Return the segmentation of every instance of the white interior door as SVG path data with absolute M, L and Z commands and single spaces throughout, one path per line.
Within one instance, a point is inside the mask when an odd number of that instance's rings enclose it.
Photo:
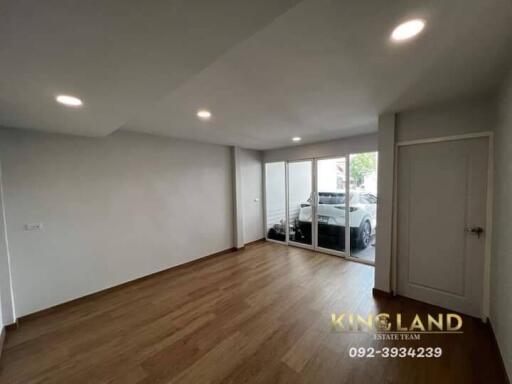
M 480 318 L 482 304 L 485 237 L 488 148 L 488 137 L 398 147 L 398 198 L 397 225 L 398 234 L 397 255 L 398 269 L 397 290 L 401 295 L 471 315 Z

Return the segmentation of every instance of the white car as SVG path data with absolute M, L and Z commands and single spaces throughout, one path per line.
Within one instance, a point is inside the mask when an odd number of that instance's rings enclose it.
M 320 246 L 325 248 L 343 250 L 345 241 L 345 192 L 320 192 L 317 211 L 318 219 L 318 242 Z M 351 247 L 355 249 L 363 249 L 369 246 L 376 229 L 376 208 L 377 198 L 372 194 L 365 192 L 350 192 L 350 215 L 349 213 Z M 299 236 L 303 236 L 305 241 L 308 241 L 311 235 L 312 209 L 310 203 L 302 203 L 297 222 L 297 231 Z

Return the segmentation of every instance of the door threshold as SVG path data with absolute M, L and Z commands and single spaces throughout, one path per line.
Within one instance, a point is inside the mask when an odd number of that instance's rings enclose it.
M 370 260 L 362 259 L 350 256 L 345 255 L 336 251 L 330 251 L 326 249 L 320 248 L 315 249 L 315 248 L 309 245 L 305 245 L 291 242 L 289 243 L 280 243 L 280 244 L 298 248 L 306 249 L 308 250 L 341 258 L 348 261 L 351 261 L 366 265 L 375 266 L 375 262 Z M 276 242 L 275 240 L 271 242 Z

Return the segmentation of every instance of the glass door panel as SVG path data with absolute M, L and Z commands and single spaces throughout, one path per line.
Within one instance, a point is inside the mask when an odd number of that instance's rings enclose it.
M 377 207 L 377 184 L 378 152 L 363 153 L 350 155 L 349 167 L 350 173 L 350 183 L 349 218 L 350 232 L 351 256 L 357 258 L 373 262 L 375 259 L 375 250 Z
M 303 161 L 289 162 L 288 167 L 288 217 L 289 229 L 288 234 L 290 242 L 312 245 L 312 222 L 313 216 L 312 193 L 312 160 Z
M 317 160 L 317 196 L 316 200 L 317 234 L 317 247 L 340 252 L 345 252 L 345 217 L 346 173 L 346 157 L 336 157 L 338 158 L 324 159 Z
M 266 235 L 267 239 L 285 242 L 286 240 L 286 179 L 285 162 L 265 163 L 266 215 Z

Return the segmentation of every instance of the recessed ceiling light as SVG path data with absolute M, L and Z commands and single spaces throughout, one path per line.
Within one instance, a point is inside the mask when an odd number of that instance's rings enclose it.
M 292 140 L 293 142 L 297 142 L 301 141 L 301 137 L 293 137 Z
M 210 119 L 212 115 L 210 111 L 206 110 L 200 110 L 197 112 L 197 116 L 201 119 L 204 120 L 208 120 Z
M 76 107 L 82 106 L 83 104 L 82 100 L 76 97 L 68 95 L 59 95 L 54 99 L 58 102 L 67 106 Z
M 424 29 L 425 25 L 425 21 L 420 19 L 414 19 L 403 23 L 397 26 L 393 31 L 390 38 L 394 41 L 399 42 L 407 40 L 417 35 Z

